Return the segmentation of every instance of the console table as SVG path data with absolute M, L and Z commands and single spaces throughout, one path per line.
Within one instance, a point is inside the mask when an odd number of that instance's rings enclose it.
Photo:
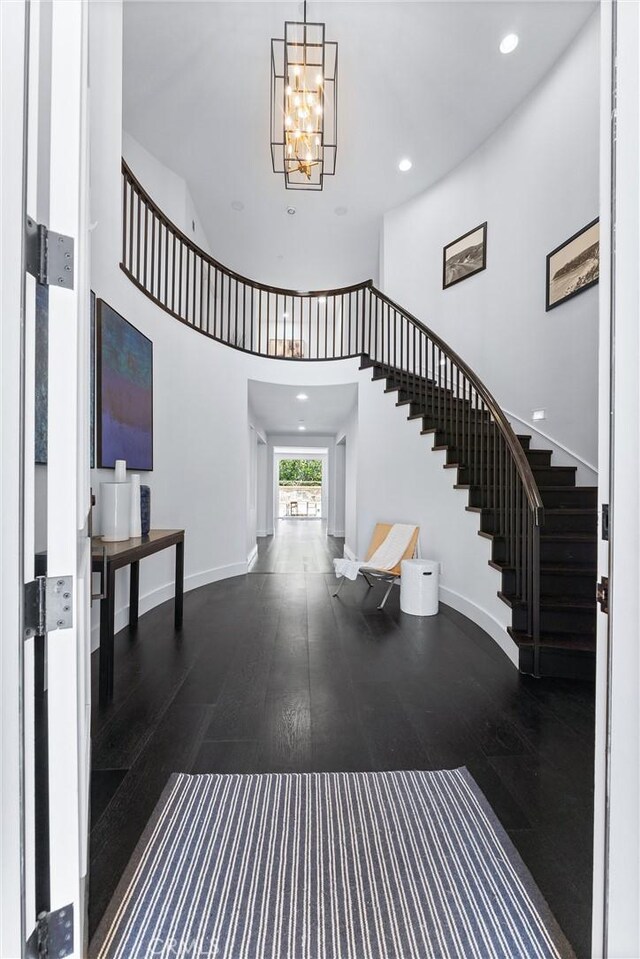
M 114 653 L 115 573 L 119 569 L 130 565 L 130 585 L 129 628 L 135 630 L 138 623 L 139 599 L 139 560 L 160 551 L 175 546 L 175 588 L 174 619 L 176 631 L 181 629 L 183 617 L 184 563 L 184 530 L 150 530 L 148 535 L 117 542 L 104 542 L 100 536 L 92 537 L 92 571 L 102 573 L 100 621 L 99 682 L 100 702 L 106 702 L 113 697 Z

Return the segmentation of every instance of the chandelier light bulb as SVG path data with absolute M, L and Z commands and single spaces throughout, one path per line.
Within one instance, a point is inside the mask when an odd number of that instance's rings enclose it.
M 286 116 L 285 119 L 285 125 L 289 127 L 290 125 L 291 127 L 292 119 L 290 116 Z
M 323 82 L 323 77 L 321 74 L 317 74 L 315 79 L 318 86 L 321 86 Z
M 301 99 L 300 95 L 296 95 L 296 96 L 294 99 L 294 105 L 298 107 L 301 105 Z
M 398 169 L 402 172 L 408 172 L 412 167 L 412 162 L 409 158 L 401 159 L 398 165 Z
M 308 134 L 311 134 L 313 131 L 313 126 L 310 124 L 308 124 L 306 130 Z
M 285 90 L 287 96 L 291 96 L 292 93 L 292 89 L 290 85 L 289 84 L 286 88 L 286 92 Z

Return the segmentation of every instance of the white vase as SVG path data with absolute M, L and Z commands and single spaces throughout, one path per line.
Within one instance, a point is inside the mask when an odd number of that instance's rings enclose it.
M 102 530 L 102 539 L 106 542 L 116 542 L 130 539 L 131 497 L 131 485 L 124 483 L 100 483 Z
M 141 510 L 140 487 L 140 474 L 131 474 L 130 478 L 131 496 L 130 519 L 130 538 L 141 537 Z
M 120 459 L 115 461 L 115 483 L 126 483 L 126 460 Z

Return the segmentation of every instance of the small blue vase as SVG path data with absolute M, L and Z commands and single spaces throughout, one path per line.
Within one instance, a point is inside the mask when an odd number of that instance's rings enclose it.
M 140 485 L 140 492 L 141 516 L 141 534 L 143 537 L 149 534 L 150 528 L 150 487 L 145 485 Z

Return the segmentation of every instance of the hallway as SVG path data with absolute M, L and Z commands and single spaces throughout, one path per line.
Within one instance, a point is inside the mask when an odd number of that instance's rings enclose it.
M 338 601 L 332 598 L 331 558 L 341 553 L 342 543 L 326 536 L 323 523 L 283 521 L 274 536 L 259 540 L 259 555 L 251 573 L 187 593 L 183 633 L 175 635 L 166 603 L 144 616 L 134 639 L 125 628 L 116 638 L 115 701 L 94 715 L 91 857 L 91 930 L 95 928 L 171 772 L 261 772 L 346 771 L 468 768 L 514 842 L 579 956 L 588 955 L 590 928 L 593 733 L 593 687 L 556 680 L 536 681 L 520 676 L 481 629 L 445 606 L 439 616 L 423 620 L 400 614 L 396 589 L 383 613 L 377 612 L 378 588 L 369 592 L 363 582 L 346 585 Z
M 325 520 L 301 518 L 297 519 L 276 519 L 276 530 L 274 535 L 259 538 L 258 556 L 251 568 L 250 573 L 333 573 L 332 559 L 343 555 L 344 538 L 328 537 L 326 531 L 327 524 Z

